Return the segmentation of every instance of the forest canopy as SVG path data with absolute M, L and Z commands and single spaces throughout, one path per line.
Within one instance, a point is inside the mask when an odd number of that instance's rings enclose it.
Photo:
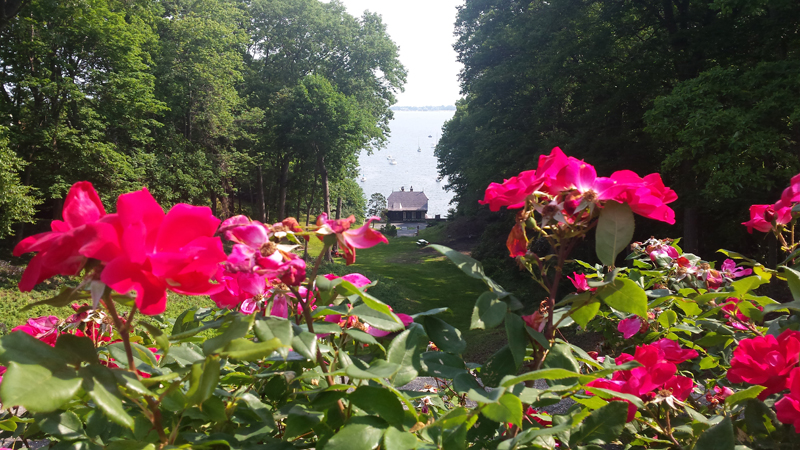
M 464 65 L 460 78 L 464 97 L 436 149 L 440 173 L 446 176 L 462 213 L 475 213 L 486 186 L 536 166 L 538 156 L 559 145 L 567 154 L 597 162 L 598 174 L 607 175 L 613 170 L 626 169 L 642 173 L 660 172 L 678 193 L 677 218 L 683 229 L 669 229 L 670 237 L 683 236 L 685 248 L 707 252 L 742 241 L 748 205 L 768 202 L 800 167 L 800 63 L 800 2 L 780 0 L 628 0 L 611 2 L 599 0 L 467 0 L 459 11 L 456 28 L 458 58 Z M 653 229 L 642 229 L 642 238 L 652 235 Z
M 331 195 L 343 196 L 343 213 L 363 216 L 365 200 L 360 188 L 352 180 L 357 169 L 359 151 L 379 149 L 386 141 L 396 93 L 402 90 L 407 74 L 398 59 L 398 51 L 379 15 L 366 12 L 359 18 L 349 15 L 341 3 L 312 0 L 137 0 L 129 3 L 115 0 L 31 0 L 15 3 L 19 11 L 0 22 L 0 185 L 0 238 L 27 235 L 41 227 L 25 228 L 24 223 L 45 223 L 60 216 L 65 192 L 77 180 L 91 180 L 109 207 L 119 193 L 147 187 L 162 204 L 190 203 L 210 206 L 220 218 L 243 212 L 265 222 L 308 213 L 331 212 Z

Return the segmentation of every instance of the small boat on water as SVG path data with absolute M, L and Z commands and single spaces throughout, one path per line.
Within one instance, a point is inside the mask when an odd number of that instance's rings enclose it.
M 387 158 L 387 160 L 391 160 L 394 158 L 390 155 L 388 155 Z
M 360 181 L 363 182 L 365 181 L 365 177 L 362 176 Z
M 429 134 L 428 138 L 432 138 L 434 136 L 430 135 Z
M 390 162 L 391 165 L 397 165 L 397 161 L 393 159 Z

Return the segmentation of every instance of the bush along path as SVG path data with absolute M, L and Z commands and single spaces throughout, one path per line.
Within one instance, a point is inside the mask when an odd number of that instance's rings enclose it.
M 520 210 L 507 242 L 510 253 L 550 295 L 532 315 L 519 315 L 520 301 L 484 274 L 478 261 L 443 246 L 430 245 L 463 272 L 463 278 L 443 278 L 454 291 L 472 281 L 480 284 L 466 328 L 504 333 L 507 343 L 481 365 L 464 363 L 468 342 L 440 307 L 410 315 L 394 311 L 373 293 L 374 284 L 362 274 L 335 275 L 320 269 L 324 253 L 336 242 L 350 265 L 368 249 L 388 242 L 368 225 L 351 229 L 354 219 L 330 220 L 324 216 L 306 230 L 291 219 L 268 225 L 237 216 L 220 223 L 207 208 L 179 204 L 165 213 L 145 189 L 118 197 L 116 213 L 108 215 L 90 183 L 76 183 L 64 201 L 64 221 L 53 222 L 52 231 L 22 240 L 15 253 L 35 252 L 19 284 L 24 292 L 54 275 L 77 277 L 77 286 L 41 303 L 65 309 L 63 317 L 37 317 L 0 339 L 1 397 L 5 408 L 20 406 L 27 411 L 21 418 L 2 412 L 0 438 L 49 439 L 55 449 L 257 449 L 315 448 L 324 450 L 497 448 L 587 449 L 609 444 L 649 448 L 709 449 L 788 448 L 795 444 L 800 424 L 800 273 L 796 270 L 795 209 L 800 202 L 800 174 L 775 205 L 754 205 L 748 227 L 776 234 L 788 256 L 777 271 L 728 250 L 721 265 L 681 251 L 675 241 L 653 239 L 635 244 L 626 266 L 616 264 L 618 254 L 630 244 L 635 214 L 671 223 L 675 217 L 668 204 L 677 198 L 656 173 L 642 177 L 626 170 L 598 178 L 592 166 L 555 150 L 540 159 L 537 169 L 488 187 L 484 201 L 494 210 L 504 207 Z M 573 323 L 617 337 L 619 354 L 588 353 L 556 337 L 557 330 Z M 217 308 L 190 308 L 173 320 L 158 319 L 167 307 L 167 290 L 186 295 L 210 295 Z M 585 273 L 562 273 L 574 245 L 594 230 L 599 264 L 582 263 Z M 786 283 L 795 299 L 783 304 L 754 291 L 769 282 Z M 323 250 L 310 267 L 292 251 L 305 239 L 321 239 Z M 422 375 L 443 380 L 436 392 L 409 391 L 401 388 Z M 552 253 L 536 254 L 527 247 L 532 236 L 549 241 Z M 543 409 L 569 398 L 576 403 L 566 409 L 545 413 Z M 565 276 L 573 282 L 571 293 L 556 292 Z M 222 237 L 233 243 L 230 253 L 223 252 Z

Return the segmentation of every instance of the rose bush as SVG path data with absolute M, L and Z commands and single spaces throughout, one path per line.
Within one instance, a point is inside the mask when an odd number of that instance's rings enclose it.
M 642 177 L 626 170 L 600 178 L 593 167 L 556 149 L 540 158 L 537 168 L 488 187 L 483 203 L 495 212 L 503 207 L 519 210 L 507 240 L 509 253 L 549 295 L 523 316 L 524 303 L 485 275 L 479 262 L 446 247 L 430 245 L 488 288 L 473 304 L 472 329 L 503 328 L 508 343 L 481 365 L 462 360 L 467 345 L 460 332 L 438 317 L 440 309 L 409 315 L 396 312 L 369 293 L 374 282 L 359 274 L 341 276 L 319 273 L 323 255 L 336 243 L 349 264 L 356 260 L 356 250 L 388 242 L 367 223 L 355 229 L 352 218 L 332 220 L 323 215 L 307 230 L 292 219 L 269 225 L 239 215 L 219 222 L 207 208 L 178 204 L 165 213 L 146 189 L 120 196 L 114 213 L 108 214 L 89 182 L 75 183 L 64 204 L 64 221 L 54 221 L 50 231 L 22 240 L 14 254 L 35 253 L 18 286 L 24 291 L 54 275 L 76 276 L 76 283 L 43 304 L 73 308 L 63 320 L 53 316 L 32 319 L 0 339 L 0 397 L 7 410 L 0 418 L 3 437 L 48 438 L 57 449 L 288 448 L 346 449 L 587 448 L 608 444 L 647 448 L 724 449 L 792 447 L 800 427 L 800 277 L 794 265 L 798 252 L 793 230 L 800 208 L 800 175 L 774 205 L 754 205 L 745 227 L 775 234 L 788 256 L 777 270 L 725 249 L 720 264 L 682 251 L 678 239 L 654 239 L 632 243 L 634 215 L 674 224 L 671 204 L 678 196 L 654 173 Z M 209 307 L 188 309 L 172 321 L 162 318 L 168 291 L 210 297 Z M 584 273 L 563 274 L 573 249 L 593 230 L 599 264 L 580 262 Z M 558 328 L 599 331 L 606 337 L 603 345 L 588 352 L 564 340 Z M 322 239 L 324 250 L 311 265 L 293 252 L 302 239 Z M 793 299 L 781 303 L 764 295 L 767 283 L 787 283 Z M 403 387 L 419 376 L 432 376 L 437 384 L 414 392 Z M 547 253 L 533 253 L 531 241 L 544 242 Z M 549 406 L 568 400 L 572 406 L 547 413 Z M 627 247 L 626 267 L 617 264 Z

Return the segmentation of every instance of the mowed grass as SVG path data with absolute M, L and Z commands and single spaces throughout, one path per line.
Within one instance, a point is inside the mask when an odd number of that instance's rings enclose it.
M 465 359 L 476 362 L 482 362 L 505 343 L 505 335 L 502 330 L 469 330 L 474 303 L 479 295 L 488 289 L 483 282 L 467 276 L 444 256 L 434 250 L 418 247 L 415 242 L 421 238 L 435 244 L 442 232 L 440 226 L 421 233 L 419 237 L 405 237 L 389 238 L 389 244 L 358 250 L 355 264 L 348 267 L 348 272 L 360 272 L 377 280 L 379 284 L 370 290 L 371 294 L 388 303 L 398 312 L 412 314 L 436 308 L 449 308 L 449 312 L 440 315 L 439 317 L 459 329 L 468 344 Z M 390 289 L 380 289 L 382 283 L 391 285 Z

